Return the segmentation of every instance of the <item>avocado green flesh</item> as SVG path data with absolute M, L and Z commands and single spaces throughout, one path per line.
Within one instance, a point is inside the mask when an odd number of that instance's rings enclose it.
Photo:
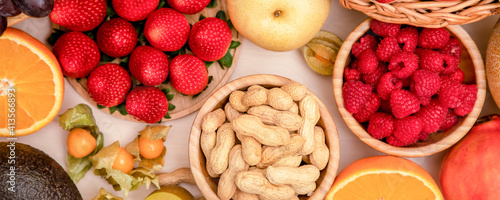
M 42 151 L 25 144 L 20 143 L 0 142 L 0 182 L 2 186 L 0 189 L 0 199 L 41 200 L 81 200 L 82 197 L 77 188 L 69 176 L 59 164 L 49 156 Z

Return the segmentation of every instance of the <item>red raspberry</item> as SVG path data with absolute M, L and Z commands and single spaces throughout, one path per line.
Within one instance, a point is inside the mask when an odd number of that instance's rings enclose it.
M 468 114 L 473 110 L 475 102 L 476 102 L 477 98 L 477 93 L 478 89 L 476 85 L 474 84 L 472 85 L 464 85 L 464 96 L 460 105 L 454 109 L 455 114 L 459 115 L 460 116 L 464 116 Z
M 452 80 L 448 77 L 442 77 L 440 91 L 439 89 L 438 95 L 439 101 L 444 107 L 449 108 L 454 108 L 458 107 L 461 103 L 464 96 L 464 86 L 460 83 L 456 81 Z
M 395 1 L 393 0 L 376 0 L 377 2 L 382 3 L 390 3 Z
M 380 111 L 381 111 L 388 114 L 392 115 L 392 109 L 390 105 L 390 101 L 388 100 L 382 100 L 381 102 Z
M 393 115 L 397 118 L 403 118 L 407 116 L 417 112 L 420 108 L 420 102 L 416 96 L 410 92 L 406 90 L 402 89 L 397 89 L 399 90 L 394 90 L 391 92 L 390 101 L 391 106 Z
M 368 100 L 370 97 L 372 93 L 372 87 L 359 81 L 349 81 L 344 84 L 342 93 L 343 95 L 345 107 L 347 111 L 351 113 L 355 113 L 359 112 L 364 105 Z
M 430 71 L 439 73 L 440 72 L 444 69 L 443 62 L 443 55 L 436 51 L 425 49 L 418 49 L 417 51 L 417 55 L 418 55 L 420 59 L 420 63 L 419 64 L 422 69 L 425 69 Z
M 352 45 L 352 53 L 356 58 L 360 58 L 359 57 L 363 51 L 367 49 L 371 49 L 374 51 L 375 51 L 378 44 L 375 37 L 367 34 L 363 37 L 359 39 L 359 41 Z
M 384 37 L 395 37 L 398 35 L 401 25 L 399 24 L 395 24 L 383 22 L 373 19 L 370 23 L 370 27 L 373 32 L 379 36 Z
M 440 129 L 438 130 L 444 132 L 450 129 L 458 122 L 458 118 L 456 114 L 451 110 L 448 110 L 447 114 L 441 125 Z
M 460 59 L 450 55 L 444 54 L 442 54 L 445 65 L 445 67 L 441 73 L 441 74 L 446 75 L 447 75 L 451 74 L 455 72 L 459 69 L 459 65 Z
M 350 66 L 350 68 L 355 69 L 359 69 L 359 60 L 357 59 L 353 59 L 355 60 L 351 61 Z
M 457 58 L 460 58 L 461 54 L 461 48 L 460 43 L 456 38 L 452 37 L 451 37 L 447 43 L 437 51 L 439 51 L 439 53 L 444 54 L 451 55 Z
M 378 112 L 373 114 L 372 114 L 369 119 L 369 123 L 367 128 L 367 132 L 374 138 L 376 139 L 380 139 L 391 136 L 393 133 L 393 129 L 394 117 L 388 114 L 382 112 Z
M 389 62 L 391 58 L 394 54 L 402 52 L 401 48 L 399 46 L 397 39 L 393 37 L 384 37 L 386 38 L 382 39 L 376 51 L 378 57 L 381 61 L 385 62 Z
M 431 101 L 431 103 L 427 106 L 421 108 L 420 111 L 415 114 L 420 120 L 422 123 L 422 132 L 425 133 L 432 133 L 438 131 L 442 123 L 445 118 L 448 111 L 448 109 L 442 106 L 441 105 L 437 99 Z
M 353 116 L 356 120 L 357 121 L 361 123 L 368 121 L 371 115 L 376 112 L 379 108 L 381 103 L 381 99 L 379 97 L 376 93 L 372 93 L 370 97 L 366 103 L 364 104 L 362 109 L 358 112 L 353 114 Z
M 416 28 L 414 27 L 407 27 L 401 29 L 396 37 L 398 43 L 403 44 L 404 44 L 403 49 L 403 51 L 408 52 L 414 52 L 418 44 L 418 33 Z
M 421 132 L 419 136 L 419 140 L 422 141 L 424 141 L 428 139 L 431 133 L 427 133 Z
M 426 106 L 430 104 L 432 99 L 432 96 L 417 96 L 417 99 L 418 97 L 420 103 L 422 106 Z
M 414 84 L 413 88 L 415 90 L 413 91 L 415 95 L 428 97 L 432 96 L 438 92 L 440 88 L 441 80 L 439 74 L 434 72 L 423 69 L 419 69 L 414 72 L 412 78 Z
M 358 63 L 359 70 L 362 74 L 366 74 L 371 73 L 377 68 L 379 61 L 379 60 L 376 54 L 373 50 L 369 49 L 365 49 L 367 50 L 363 51 L 359 58 L 359 65 Z
M 464 73 L 461 69 L 458 69 L 453 73 L 448 76 L 453 80 L 458 81 L 456 82 L 462 83 L 464 82 L 464 78 L 465 74 Z
M 377 91 L 382 100 L 389 100 L 392 91 L 397 89 L 401 89 L 403 86 L 403 82 L 399 79 L 395 77 L 395 72 L 388 72 L 383 75 L 382 76 L 377 86 Z
M 387 142 L 392 145 L 395 146 L 408 146 L 408 145 L 416 143 L 418 141 L 422 128 L 422 124 L 418 118 L 414 116 L 407 116 L 407 117 L 400 119 L 395 119 L 394 124 L 394 129 L 393 136 L 387 138 Z
M 450 37 L 450 35 L 448 31 L 444 28 L 425 28 L 420 32 L 419 37 L 419 46 L 423 48 L 434 49 L 438 49 L 443 47 L 449 41 Z
M 361 77 L 364 83 L 368 84 L 374 88 L 376 87 L 379 82 L 379 81 L 383 74 L 385 74 L 387 71 L 387 67 L 385 63 L 381 62 L 379 62 L 379 64 L 377 68 L 371 73 L 367 74 L 363 74 L 362 77 Z
M 356 69 L 352 69 L 348 67 L 347 66 L 344 70 L 344 81 L 346 81 L 346 82 L 351 80 L 358 81 L 361 79 L 361 73 Z
M 390 63 L 388 67 L 388 69 L 392 71 L 395 70 L 397 71 L 396 77 L 403 79 L 411 76 L 413 73 L 418 67 L 418 56 L 413 53 L 409 52 L 403 52 L 395 54 L 390 60 Z

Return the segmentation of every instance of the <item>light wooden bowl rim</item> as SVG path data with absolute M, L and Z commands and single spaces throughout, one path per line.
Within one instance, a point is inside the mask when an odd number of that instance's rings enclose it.
M 225 102 L 232 91 L 243 89 L 256 84 L 267 86 L 278 86 L 290 83 L 295 83 L 295 81 L 284 77 L 273 75 L 250 75 L 235 80 L 220 88 L 209 97 L 199 111 L 193 123 L 189 139 L 189 159 L 192 172 L 197 185 L 204 197 L 210 200 L 218 200 L 216 193 L 216 186 L 206 172 L 203 155 L 201 152 L 199 141 L 201 130 L 201 122 L 204 115 L 221 106 L 221 101 Z M 326 168 L 322 170 L 322 175 L 318 181 L 322 183 L 317 188 L 314 193 L 309 199 L 319 200 L 324 198 L 331 187 L 338 170 L 340 151 L 340 145 L 338 133 L 333 119 L 325 105 L 309 90 L 306 92 L 316 97 L 320 111 L 321 118 L 319 123 L 324 128 L 326 137 L 327 144 L 329 148 L 330 154 L 329 162 Z
M 347 64 L 352 46 L 369 28 L 369 23 L 373 19 L 369 18 L 356 27 L 344 42 L 339 52 L 334 66 L 333 81 L 334 95 L 339 111 L 347 125 L 353 133 L 365 143 L 375 149 L 381 152 L 392 155 L 404 157 L 420 157 L 434 154 L 444 150 L 453 145 L 466 135 L 477 119 L 480 113 L 484 103 L 486 92 L 486 85 L 484 63 L 477 46 L 469 35 L 461 26 L 453 25 L 445 27 L 451 34 L 456 36 L 466 48 L 474 64 L 476 84 L 478 89 L 477 99 L 475 103 L 474 108 L 466 117 L 453 128 L 444 133 L 438 133 L 448 135 L 433 143 L 428 143 L 420 142 L 415 145 L 407 147 L 396 147 L 388 144 L 380 140 L 372 138 L 366 131 L 353 117 L 345 108 L 342 94 L 343 80 L 343 74 L 344 68 Z

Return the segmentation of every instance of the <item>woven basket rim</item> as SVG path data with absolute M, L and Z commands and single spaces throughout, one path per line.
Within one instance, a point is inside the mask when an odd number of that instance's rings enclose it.
M 374 0 L 339 0 L 343 7 L 360 11 L 369 16 L 378 20 L 390 23 L 406 24 L 420 27 L 435 28 L 444 27 L 450 25 L 461 25 L 475 22 L 492 15 L 499 14 L 500 2 L 493 0 L 473 0 L 451 1 L 429 1 L 407 0 L 396 0 L 391 3 L 380 3 Z

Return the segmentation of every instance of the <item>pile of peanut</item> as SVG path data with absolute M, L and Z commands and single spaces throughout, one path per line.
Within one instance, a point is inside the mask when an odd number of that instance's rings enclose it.
M 298 195 L 312 195 L 316 187 L 316 182 L 320 175 L 320 171 L 326 167 L 329 159 L 329 150 L 325 143 L 325 132 L 320 126 L 316 126 L 320 116 L 319 108 L 315 97 L 306 93 L 306 88 L 303 84 L 293 83 L 269 89 L 256 85 L 249 87 L 246 92 L 238 90 L 231 93 L 229 97 L 229 102 L 225 104 L 224 109 L 220 108 L 205 115 L 202 121 L 202 131 L 200 141 L 201 147 L 206 159 L 206 168 L 209 175 L 214 178 L 220 177 L 217 194 L 221 200 L 238 199 L 250 200 L 257 199 L 265 200 L 298 199 Z

